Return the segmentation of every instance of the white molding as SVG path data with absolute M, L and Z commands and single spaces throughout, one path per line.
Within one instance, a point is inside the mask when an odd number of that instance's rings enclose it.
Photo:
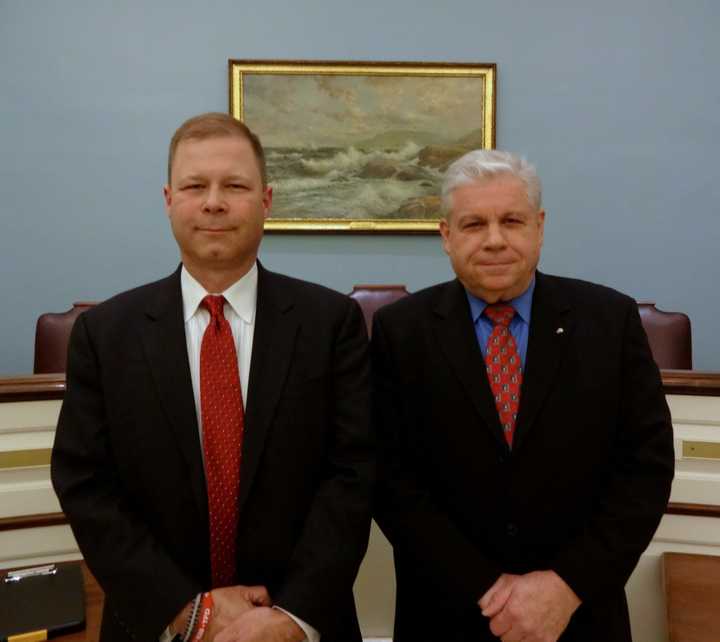
M 61 512 L 61 508 L 47 475 L 47 467 L 39 467 L 30 469 L 23 469 L 22 472 L 29 472 L 44 471 L 45 479 L 23 481 L 10 484 L 3 481 L 4 477 L 0 474 L 0 518 L 7 518 L 50 513 Z
M 691 424 L 715 426 L 720 427 L 720 397 L 689 395 L 667 395 L 666 398 L 671 411 L 673 423 L 682 424 Z
M 0 403 L 0 435 L 18 432 L 28 432 L 34 430 L 54 432 L 60 412 L 61 400 L 49 400 L 45 401 L 28 401 Z
M 395 593 L 395 581 L 392 548 L 373 520 L 367 553 L 361 565 L 354 587 L 354 592 L 357 610 L 363 636 L 375 636 L 379 639 L 388 639 L 392 636 L 394 623 Z
M 23 432 L 18 431 L 11 434 L 0 434 L 0 451 L 5 453 L 17 451 L 28 450 L 48 449 L 52 448 L 54 439 L 54 430 L 46 430 L 42 431 L 38 430 Z
M 63 525 L 5 531 L 0 532 L 0 568 L 22 567 L 56 561 L 63 561 L 71 559 L 82 559 L 69 526 Z
M 0 452 L 10 452 L 21 450 L 47 449 L 52 448 L 61 401 L 40 401 L 0 403 Z

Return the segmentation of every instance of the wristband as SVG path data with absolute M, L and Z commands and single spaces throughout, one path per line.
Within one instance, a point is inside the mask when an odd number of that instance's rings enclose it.
M 192 608 L 191 613 L 186 624 L 186 626 L 181 639 L 181 642 L 189 642 L 193 629 L 194 629 L 198 613 L 202 594 L 198 593 L 194 599 Z
M 192 633 L 191 640 L 193 642 L 200 642 L 203 638 L 207 630 L 211 617 L 214 604 L 211 592 L 207 592 L 202 595 L 197 621 L 195 625 L 195 629 Z

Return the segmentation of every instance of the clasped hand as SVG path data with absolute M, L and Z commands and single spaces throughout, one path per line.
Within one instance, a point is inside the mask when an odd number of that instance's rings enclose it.
M 212 590 L 213 610 L 203 642 L 299 642 L 305 638 L 304 631 L 283 611 L 270 608 L 273 604 L 265 586 L 246 586 L 238 585 Z
M 478 603 L 484 615 L 490 619 L 490 631 L 504 642 L 556 642 L 569 623 L 570 618 L 580 604 L 580 600 L 564 580 L 553 571 L 537 571 L 522 575 L 503 574 L 481 598 Z

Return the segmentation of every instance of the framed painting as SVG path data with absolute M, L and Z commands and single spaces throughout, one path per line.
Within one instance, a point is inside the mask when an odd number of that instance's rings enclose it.
M 496 64 L 460 63 L 361 62 L 233 60 L 229 60 L 229 107 L 231 115 L 243 121 L 260 137 L 266 152 L 269 179 L 273 189 L 273 209 L 265 230 L 292 232 L 354 232 L 437 233 L 440 211 L 439 189 L 446 166 L 471 149 L 495 147 Z

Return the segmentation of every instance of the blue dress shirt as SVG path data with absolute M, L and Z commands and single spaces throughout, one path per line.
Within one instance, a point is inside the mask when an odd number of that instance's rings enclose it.
M 519 296 L 507 302 L 503 302 L 512 306 L 517 311 L 508 327 L 516 343 L 520 355 L 523 371 L 525 368 L 533 294 L 535 286 L 535 276 L 526 290 Z M 471 316 L 474 324 L 477 339 L 484 358 L 485 357 L 487 344 L 494 325 L 483 313 L 488 304 L 466 290 L 466 294 L 470 305 Z

